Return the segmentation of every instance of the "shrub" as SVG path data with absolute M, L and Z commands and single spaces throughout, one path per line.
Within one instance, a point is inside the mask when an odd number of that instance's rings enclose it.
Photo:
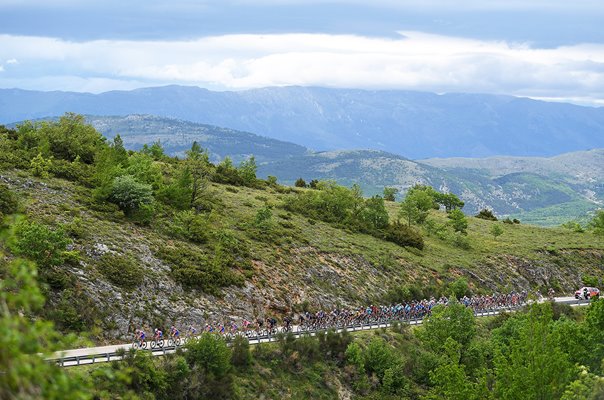
M 241 274 L 231 271 L 230 266 L 236 259 L 234 254 L 229 254 L 225 247 L 225 254 L 221 253 L 216 255 L 213 259 L 209 259 L 206 255 L 185 246 L 171 247 L 166 246 L 160 249 L 157 256 L 170 265 L 173 278 L 187 288 L 195 289 L 199 289 L 207 293 L 219 295 L 219 288 L 232 285 L 242 285 L 244 280 Z
M 57 303 L 53 304 L 49 311 L 48 318 L 54 321 L 58 329 L 66 332 L 71 331 L 81 332 L 89 330 L 94 324 L 94 320 L 98 312 L 92 299 L 79 290 L 71 289 L 66 289 L 61 293 Z
M 0 214 L 12 214 L 17 212 L 19 204 L 17 196 L 11 191 L 7 185 L 0 183 Z
M 599 285 L 600 283 L 600 279 L 597 278 L 599 277 L 588 275 L 583 275 L 582 277 L 582 281 L 585 286 L 590 286 L 595 287 Z
M 603 236 L 604 236 L 604 210 L 599 210 L 591 221 L 590 220 L 589 226 L 593 231 L 596 235 Z
M 514 222 L 508 217 L 503 220 L 502 221 L 503 223 L 508 224 L 514 224 Z
M 203 243 L 207 242 L 210 229 L 210 225 L 207 217 L 192 210 L 178 212 L 175 216 L 174 221 L 171 228 L 174 233 L 196 243 Z
M 367 372 L 372 372 L 376 374 L 380 380 L 384 377 L 384 372 L 394 364 L 396 357 L 389 345 L 380 337 L 373 337 L 370 341 L 364 353 L 364 362 Z
M 397 188 L 391 187 L 385 187 L 383 190 L 384 200 L 387 201 L 394 201 L 396 200 L 396 196 L 399 191 Z
M 210 374 L 215 377 L 219 378 L 224 376 L 231 370 L 231 351 L 224 340 L 222 340 L 209 333 L 203 333 L 199 338 L 188 341 L 186 347 L 185 357 L 189 365 L 197 367 L 205 374 Z
M 153 200 L 152 190 L 151 185 L 141 183 L 136 181 L 134 177 L 130 175 L 124 175 L 114 179 L 109 197 L 109 201 L 119 206 L 126 216 L 132 216 L 141 206 L 151 204 Z
M 49 171 L 52 165 L 52 158 L 45 159 L 40 152 L 38 155 L 31 160 L 30 165 L 30 169 L 33 175 L 37 177 L 43 178 L 47 178 L 49 175 Z
M 144 226 L 150 225 L 154 218 L 155 214 L 155 207 L 153 203 L 149 204 L 142 204 L 129 215 L 130 220 L 136 224 Z
M 496 238 L 504 233 L 503 228 L 500 227 L 502 226 L 497 225 L 493 225 L 490 230 L 490 233 Z
M 456 247 L 460 248 L 464 250 L 469 250 L 471 247 L 470 241 L 466 235 L 460 232 L 456 232 L 456 233 L 452 235 L 452 244 Z
M 464 296 L 469 296 L 472 294 L 469 287 L 467 280 L 463 277 L 459 277 L 453 282 L 449 286 L 449 291 L 458 299 Z
M 416 231 L 412 228 L 397 222 L 388 226 L 384 233 L 384 239 L 392 242 L 397 244 L 401 246 L 407 246 L 416 248 L 420 250 L 424 249 L 424 242 L 422 237 L 420 233 Z
M 449 221 L 455 232 L 458 232 L 464 234 L 466 233 L 468 225 L 468 221 L 463 212 L 459 209 L 454 209 L 448 214 Z
M 105 253 L 99 260 L 98 269 L 109 281 L 118 286 L 127 289 L 132 289 L 137 287 L 143 282 L 144 274 L 143 270 L 137 266 L 136 262 L 131 258 L 132 257 L 109 253 Z
M 237 335 L 234 340 L 232 344 L 232 349 L 231 362 L 235 367 L 246 368 L 250 365 L 252 360 L 251 355 L 249 341 L 244 337 Z
M 266 180 L 267 184 L 274 187 L 278 185 L 278 182 L 277 177 L 268 175 Z
M 347 347 L 345 352 L 346 360 L 349 364 L 355 366 L 357 370 L 361 373 L 365 371 L 365 363 L 362 350 L 358 343 L 352 341 Z
M 308 186 L 303 178 L 298 178 L 295 182 L 295 186 L 298 187 L 304 188 Z
M 337 361 L 341 361 L 345 360 L 347 348 L 352 341 L 351 335 L 345 330 L 339 333 L 332 329 L 331 329 L 326 332 L 317 334 L 321 353 L 327 360 L 332 359 Z
M 485 208 L 485 209 L 480 210 L 480 212 L 474 217 L 487 220 L 496 221 L 498 220 L 491 210 Z
M 51 173 L 56 177 L 72 181 L 79 182 L 87 186 L 91 186 L 93 171 L 93 167 L 80 161 L 79 156 L 72 162 L 59 159 L 53 161 L 50 166 L 49 171 Z
M 64 232 L 61 228 L 53 230 L 44 225 L 34 222 L 22 221 L 17 223 L 14 229 L 15 238 L 14 249 L 17 254 L 22 255 L 34 261 L 41 267 L 61 265 L 64 261 L 64 252 L 69 241 Z

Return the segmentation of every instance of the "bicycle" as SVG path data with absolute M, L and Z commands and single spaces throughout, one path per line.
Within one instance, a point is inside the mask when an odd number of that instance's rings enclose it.
M 147 342 L 139 337 L 135 335 L 134 342 L 133 340 L 132 347 L 134 349 L 146 349 L 147 347 Z
M 177 347 L 181 345 L 182 343 L 182 341 L 180 337 L 178 336 L 175 337 L 171 336 L 168 340 L 168 346 L 173 346 Z
M 157 347 L 159 348 L 163 348 L 164 344 L 164 339 L 160 337 L 154 337 L 150 344 L 151 349 L 153 349 Z

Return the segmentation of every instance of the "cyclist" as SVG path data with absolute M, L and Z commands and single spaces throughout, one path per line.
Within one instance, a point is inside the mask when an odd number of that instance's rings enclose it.
M 163 332 L 157 328 L 155 330 L 154 340 L 157 341 L 162 340 L 163 338 Z
M 246 319 L 244 319 L 242 323 L 244 331 L 247 332 L 249 329 L 249 325 L 252 323 Z
M 283 318 L 284 326 L 284 330 L 288 332 L 291 330 L 290 327 L 292 321 L 292 317 L 288 316 L 287 316 Z
M 170 331 L 170 335 L 173 340 L 178 339 L 180 334 L 178 329 L 173 325 L 172 324 Z
M 553 288 L 549 288 L 548 291 L 548 296 L 550 300 L 554 300 L 554 296 L 555 292 Z
M 272 333 L 274 330 L 277 322 L 275 318 L 273 317 L 269 318 L 267 318 L 267 323 L 269 331 L 270 332 Z
M 196 328 L 193 327 L 193 325 L 190 325 L 188 329 L 188 336 L 195 336 L 197 332 Z
M 139 342 L 140 348 L 144 344 L 146 336 L 145 332 L 141 329 L 137 331 L 137 338 Z

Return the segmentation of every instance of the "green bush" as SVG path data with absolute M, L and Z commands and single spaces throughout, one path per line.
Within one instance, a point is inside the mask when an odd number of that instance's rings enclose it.
M 40 267 L 44 267 L 60 265 L 64 262 L 64 253 L 70 241 L 65 235 L 64 231 L 60 228 L 53 230 L 44 225 L 24 220 L 17 223 L 14 228 L 14 234 L 15 238 L 13 247 L 15 252 L 36 262 Z
M 364 364 L 367 372 L 376 374 L 380 380 L 383 378 L 386 370 L 393 366 L 396 360 L 396 356 L 394 353 L 392 348 L 380 337 L 373 337 L 370 341 L 364 353 Z
M 199 338 L 193 339 L 187 342 L 186 347 L 185 358 L 190 366 L 199 368 L 203 373 L 211 375 L 218 378 L 225 376 L 231 369 L 231 351 L 224 340 L 220 339 L 209 333 L 203 333 Z
M 30 170 L 33 175 L 37 177 L 44 178 L 49 178 L 49 172 L 53 163 L 51 158 L 44 158 L 40 152 L 36 157 L 32 158 L 30 164 Z
M 15 193 L 11 191 L 7 185 L 0 183 L 0 214 L 12 214 L 17 212 L 19 206 L 19 202 L 17 197 Z
M 458 233 L 466 234 L 468 225 L 467 219 L 465 215 L 461 210 L 457 209 L 453 209 L 448 215 L 449 223 L 453 228 L 455 232 L 460 232 Z
M 487 220 L 496 221 L 498 220 L 496 216 L 493 214 L 492 210 L 486 209 L 487 208 L 480 210 L 480 212 L 474 217 Z
M 56 177 L 80 183 L 86 186 L 92 186 L 93 166 L 84 163 L 80 161 L 79 156 L 72 162 L 60 159 L 53 160 L 49 168 L 49 172 Z
M 392 242 L 397 244 L 401 246 L 407 246 L 416 248 L 420 250 L 424 249 L 424 241 L 420 233 L 416 231 L 412 228 L 406 225 L 401 224 L 397 222 L 389 225 L 386 229 L 384 233 L 384 239 Z
M 460 232 L 455 232 L 451 237 L 451 243 L 456 247 L 460 248 L 464 250 L 468 250 L 471 249 L 471 245 L 470 241 L 466 235 Z
M 471 296 L 472 293 L 469 286 L 467 279 L 463 277 L 459 277 L 448 286 L 450 293 L 454 295 L 458 299 L 464 296 Z
M 194 289 L 199 289 L 205 292 L 217 295 L 220 294 L 219 288 L 234 285 L 239 286 L 243 284 L 244 278 L 241 274 L 231 270 L 231 264 L 235 262 L 235 255 L 228 252 L 228 249 L 221 250 L 211 259 L 206 255 L 188 247 L 182 246 L 172 247 L 164 246 L 158 251 L 157 256 L 170 265 L 173 278 L 178 282 L 187 288 Z
M 98 311 L 92 299 L 84 293 L 78 290 L 70 288 L 61 292 L 58 302 L 52 304 L 49 310 L 48 318 L 54 322 L 59 330 L 66 332 L 81 332 L 90 330 L 93 327 L 95 318 L 98 318 Z
M 193 242 L 198 243 L 204 243 L 208 241 L 210 229 L 210 224 L 207 217 L 192 210 L 187 210 L 176 213 L 171 228 L 172 232 Z
M 114 179 L 109 196 L 109 201 L 119 206 L 126 216 L 132 216 L 144 205 L 150 205 L 153 201 L 152 187 L 150 185 L 138 182 L 136 180 L 132 175 L 124 175 Z
M 252 359 L 249 342 L 244 336 L 237 335 L 233 341 L 232 345 L 232 349 L 231 362 L 235 367 L 243 368 L 247 368 L 251 363 Z
M 107 280 L 120 287 L 127 289 L 134 289 L 142 284 L 144 276 L 144 270 L 138 266 L 134 260 L 130 257 L 111 253 L 105 253 L 99 260 L 97 268 Z

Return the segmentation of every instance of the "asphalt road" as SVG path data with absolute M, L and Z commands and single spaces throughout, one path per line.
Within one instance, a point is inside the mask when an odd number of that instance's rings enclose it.
M 121 359 L 121 357 L 115 354 L 121 349 L 128 351 L 132 348 L 132 343 L 126 343 L 122 344 L 96 347 L 91 347 L 66 350 L 57 352 L 48 358 L 49 361 L 62 361 L 62 366 L 71 366 L 104 362 Z M 557 297 L 554 302 L 568 304 L 575 306 L 587 305 L 590 302 L 577 300 L 573 297 Z M 346 329 L 351 332 L 365 330 L 377 329 L 390 326 L 389 324 L 384 323 L 373 325 Z M 152 352 L 153 355 L 158 356 L 175 352 L 175 348 L 166 346 L 164 349 L 157 349 Z M 270 338 L 252 339 L 249 340 L 250 344 L 266 343 L 275 340 L 274 336 Z M 498 314 L 502 311 L 495 311 L 491 312 L 477 314 L 477 317 L 481 317 Z M 421 324 L 421 320 L 411 322 L 412 326 Z M 150 342 L 147 342 L 147 349 L 150 349 Z

